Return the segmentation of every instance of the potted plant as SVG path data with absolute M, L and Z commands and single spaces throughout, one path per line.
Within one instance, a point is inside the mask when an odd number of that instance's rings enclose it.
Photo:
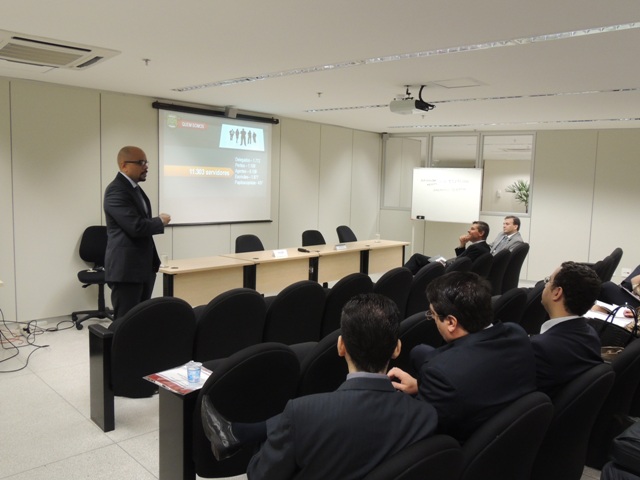
M 515 200 L 525 205 L 525 212 L 528 213 L 529 194 L 530 190 L 530 184 L 525 180 L 517 180 L 510 185 L 506 187 L 505 191 L 509 193 L 515 193 Z

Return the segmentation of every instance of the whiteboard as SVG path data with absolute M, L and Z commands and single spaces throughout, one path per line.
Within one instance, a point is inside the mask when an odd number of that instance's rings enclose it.
M 458 223 L 469 223 L 478 219 L 480 211 L 482 176 L 482 169 L 470 168 L 414 168 L 413 173 L 413 184 L 411 214 L 411 219 Z

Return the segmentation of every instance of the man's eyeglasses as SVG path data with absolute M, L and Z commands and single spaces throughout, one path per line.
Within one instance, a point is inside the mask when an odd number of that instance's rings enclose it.
M 128 164 L 135 164 L 141 167 L 147 166 L 150 163 L 146 160 L 135 160 L 137 161 L 129 160 L 131 161 L 126 161 L 123 163 Z
M 545 285 L 550 282 L 551 278 L 550 276 L 546 276 L 543 280 Z

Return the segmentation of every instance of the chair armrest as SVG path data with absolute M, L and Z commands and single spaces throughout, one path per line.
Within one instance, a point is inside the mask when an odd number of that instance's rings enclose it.
M 100 324 L 93 324 L 88 326 L 88 329 L 91 336 L 92 334 L 102 339 L 111 339 L 113 336 L 113 332 Z
M 93 324 L 88 327 L 89 333 L 90 377 L 90 406 L 91 418 L 103 431 L 107 432 L 115 429 L 114 406 L 114 395 L 111 383 L 111 347 L 114 333 L 103 326 L 98 324 Z

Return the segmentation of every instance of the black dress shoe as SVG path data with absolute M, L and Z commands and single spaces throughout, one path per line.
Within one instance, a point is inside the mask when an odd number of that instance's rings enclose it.
M 223 417 L 214 407 L 208 396 L 204 394 L 201 409 L 201 415 L 204 432 L 207 438 L 211 443 L 212 452 L 218 461 L 230 457 L 239 451 L 242 447 L 241 443 L 237 440 L 232 431 L 232 423 Z

